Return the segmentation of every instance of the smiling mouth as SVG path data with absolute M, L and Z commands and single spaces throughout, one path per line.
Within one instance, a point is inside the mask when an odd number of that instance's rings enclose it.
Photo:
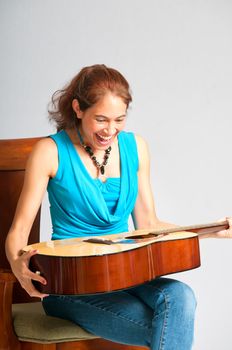
M 102 143 L 108 143 L 115 135 L 108 136 L 104 136 L 102 135 L 96 134 L 97 139 Z

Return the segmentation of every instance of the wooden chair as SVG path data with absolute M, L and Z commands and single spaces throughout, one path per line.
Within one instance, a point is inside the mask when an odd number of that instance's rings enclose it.
M 29 297 L 21 287 L 12 273 L 6 257 L 4 248 L 6 236 L 12 222 L 17 203 L 22 187 L 24 176 L 26 161 L 30 153 L 33 146 L 40 138 L 30 138 L 26 139 L 0 140 L 0 350 L 86 350 L 104 350 L 108 349 L 115 350 L 143 350 L 147 349 L 143 347 L 124 345 L 115 343 L 93 336 L 71 322 L 45 315 L 40 301 Z M 39 242 L 40 222 L 40 210 L 37 215 L 30 233 L 29 243 Z

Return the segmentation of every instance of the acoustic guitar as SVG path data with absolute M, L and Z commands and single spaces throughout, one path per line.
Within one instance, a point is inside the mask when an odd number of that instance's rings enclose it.
M 83 238 L 76 238 L 50 241 L 29 245 L 22 251 L 38 250 L 38 254 L 34 255 L 30 261 L 30 270 L 42 275 L 47 281 L 47 286 L 34 281 L 36 288 L 43 293 L 69 295 L 92 294 L 115 291 L 136 286 L 164 275 L 175 273 L 196 268 L 200 266 L 199 240 L 197 235 L 225 230 L 229 227 L 228 221 L 200 225 L 177 227 L 167 229 L 141 230 L 104 236 L 90 236 Z

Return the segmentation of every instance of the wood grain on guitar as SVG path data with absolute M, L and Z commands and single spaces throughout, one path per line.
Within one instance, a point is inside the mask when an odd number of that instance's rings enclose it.
M 200 266 L 200 256 L 198 235 L 223 230 L 229 228 L 228 221 L 209 224 L 177 227 L 169 229 L 139 230 L 118 234 L 103 236 L 93 236 L 43 242 L 27 246 L 23 250 L 37 249 L 39 253 L 31 258 L 30 265 L 31 270 L 44 276 L 47 281 L 47 286 L 34 281 L 37 289 L 43 293 L 68 295 L 81 294 L 91 294 L 108 292 L 133 287 L 161 276 L 196 268 Z

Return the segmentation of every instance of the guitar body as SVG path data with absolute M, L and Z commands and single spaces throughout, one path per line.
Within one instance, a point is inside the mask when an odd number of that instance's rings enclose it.
M 110 246 L 103 244 L 95 244 L 81 241 L 81 239 L 72 239 L 48 242 L 48 247 L 44 247 L 44 243 L 40 243 L 36 245 L 28 246 L 26 250 L 33 249 L 38 249 L 38 253 L 31 258 L 30 266 L 31 270 L 44 276 L 47 281 L 47 285 L 43 285 L 35 281 L 36 288 L 43 293 L 68 295 L 81 294 L 91 294 L 107 292 L 133 287 L 154 279 L 160 276 L 196 268 L 200 266 L 199 240 L 197 235 L 193 233 L 185 235 L 179 233 L 166 237 L 151 240 L 136 244 L 117 244 Z
M 31 270 L 44 276 L 47 281 L 47 286 L 34 281 L 37 289 L 43 293 L 51 294 L 72 295 L 104 293 L 137 286 L 161 276 L 188 270 L 200 267 L 199 235 L 212 233 L 228 229 L 230 224 L 226 221 L 207 224 L 189 226 L 144 230 L 139 230 L 107 236 L 78 238 L 42 242 L 25 247 L 22 251 L 28 251 L 34 249 L 38 250 L 38 254 L 31 257 L 30 264 Z

